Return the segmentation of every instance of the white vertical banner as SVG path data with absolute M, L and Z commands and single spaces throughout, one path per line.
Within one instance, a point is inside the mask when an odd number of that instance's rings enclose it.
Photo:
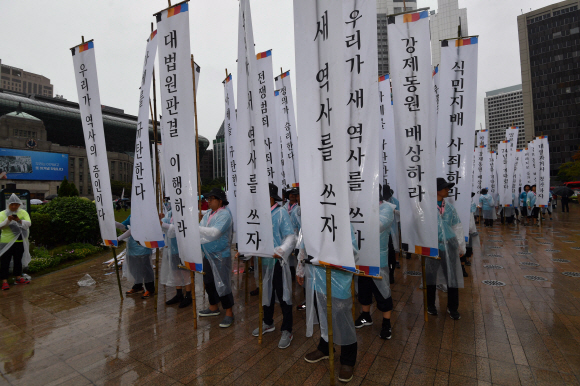
M 285 178 L 280 156 L 280 138 L 278 134 L 277 121 L 277 110 L 275 106 L 275 94 L 272 63 L 272 50 L 256 54 L 257 77 L 256 82 L 258 89 L 252 101 L 254 109 L 260 113 L 261 122 L 264 133 L 264 139 L 268 180 L 279 188 L 280 194 L 283 188 L 282 181 Z
M 498 193 L 497 180 L 496 161 L 497 157 L 497 153 L 493 151 L 488 153 L 489 155 L 489 184 L 488 188 L 491 195 L 495 197 L 495 194 Z M 498 204 L 500 203 L 496 203 L 496 205 Z
M 519 191 L 521 175 L 520 176 L 521 164 L 522 161 L 521 156 L 521 149 L 515 149 L 513 158 L 512 185 L 512 192 L 514 199 L 514 205 L 516 208 L 519 207 Z
M 279 134 L 281 138 L 282 150 L 284 157 L 283 164 L 287 186 L 295 186 L 299 181 L 298 139 L 292 88 L 291 84 L 290 71 L 288 71 L 276 77 L 275 78 L 275 87 L 279 94 L 281 111 L 277 112 L 282 129 Z
M 488 151 L 487 147 L 484 147 L 482 156 L 483 160 L 482 162 L 483 166 L 482 183 L 482 189 L 487 188 L 488 190 L 490 189 L 491 179 L 491 168 L 492 170 L 491 161 L 491 152 Z
M 496 164 L 498 176 L 498 191 L 500 199 L 500 203 L 499 204 L 503 207 L 508 207 L 512 206 L 512 197 L 511 182 L 509 168 L 509 141 L 500 141 L 498 144 L 498 161 Z
M 274 248 L 269 190 L 269 181 L 263 123 L 263 117 L 260 105 L 262 99 L 259 92 L 257 59 L 255 55 L 252 21 L 249 0 L 240 0 L 238 32 L 237 89 L 238 108 L 237 112 L 236 167 L 238 180 L 237 185 L 238 250 L 242 254 L 254 256 L 270 257 L 274 256 Z
M 522 166 L 523 168 L 522 173 L 522 177 L 521 186 L 523 192 L 524 190 L 525 185 L 531 185 L 531 167 L 530 156 L 531 152 L 529 148 L 527 146 L 523 151 L 522 158 L 523 156 L 523 161 Z
M 112 196 L 102 115 L 94 46 L 94 41 L 89 41 L 71 49 L 75 74 L 80 111 L 89 167 L 90 176 L 97 212 L 101 236 L 105 245 L 110 246 L 117 246 L 117 235 L 115 225 L 114 208 L 112 204 Z
M 432 119 L 433 88 L 432 79 L 429 20 L 427 11 L 388 17 L 388 32 L 389 56 L 393 93 L 393 101 L 397 148 L 397 179 L 401 215 L 401 230 L 403 249 L 408 252 L 433 257 L 438 256 L 437 213 L 436 198 L 435 137 L 436 124 Z
M 509 180 L 510 190 L 516 197 L 517 195 L 517 189 L 515 185 L 514 186 L 515 180 L 515 162 L 518 139 L 519 128 L 515 127 L 511 127 L 506 130 L 506 140 L 510 142 L 508 142 L 508 176 Z
M 536 138 L 535 143 L 536 149 L 537 163 L 536 161 L 537 167 L 536 206 L 541 207 L 547 207 L 550 193 L 550 162 L 548 136 L 541 136 Z
M 477 131 L 477 135 L 476 146 L 482 147 L 480 146 L 486 146 L 487 148 L 488 142 L 488 137 L 489 131 L 487 130 L 479 130 L 481 131 Z
M 538 164 L 536 144 L 536 140 L 535 139 L 531 141 L 530 142 L 528 147 L 530 154 L 530 170 L 531 174 L 530 179 L 530 185 L 537 185 L 538 181 L 538 177 L 537 173 L 538 169 Z
M 397 157 L 397 146 L 395 136 L 395 128 L 393 106 L 391 95 L 391 84 L 389 74 L 379 77 L 378 83 L 379 91 L 380 131 L 380 157 L 379 164 L 381 168 L 381 183 L 384 185 L 389 185 L 393 192 L 395 197 L 398 197 L 396 165 Z
M 351 71 L 360 72 L 362 64 L 360 56 L 346 63 L 343 11 L 336 1 L 322 0 L 305 2 L 294 0 L 294 25 L 296 57 L 297 124 L 300 129 L 299 146 L 302 222 L 305 247 L 314 264 L 329 264 L 356 271 L 352 249 L 349 207 L 347 158 L 349 146 L 347 134 L 349 83 Z
M 134 239 L 143 245 L 150 248 L 160 248 L 164 246 L 163 234 L 160 225 L 156 205 L 156 191 L 152 174 L 149 165 L 151 158 L 149 143 L 149 134 L 150 92 L 154 65 L 157 49 L 157 31 L 152 31 L 147 43 L 140 88 L 138 117 L 132 182 L 131 205 L 131 234 Z
M 434 67 L 432 74 L 431 84 L 433 91 L 432 96 L 431 94 L 432 101 L 430 105 L 431 117 L 431 122 L 435 122 L 434 127 L 434 137 L 437 138 L 437 123 L 439 111 L 439 100 L 440 96 L 439 81 L 440 77 L 439 72 L 439 65 Z
M 285 97 L 278 89 L 274 93 L 274 101 L 276 112 L 277 110 L 276 119 L 277 135 L 279 139 L 279 147 L 278 151 L 281 162 L 281 172 L 282 176 L 281 187 L 285 189 L 296 185 L 293 159 L 292 142 L 290 127 L 288 124 L 287 118 L 284 112 L 284 105 L 282 101 Z
M 193 81 L 191 60 L 188 2 L 173 7 L 156 14 L 159 38 L 159 67 L 161 87 L 160 93 L 162 108 L 162 134 L 164 158 L 168 163 L 164 165 L 167 180 L 166 191 L 171 201 L 174 224 L 176 228 L 176 238 L 181 257 L 188 269 L 199 272 L 203 271 L 199 229 L 196 152 L 195 147 L 195 128 L 193 104 Z
M 376 8 L 376 0 L 342 0 L 343 16 L 344 44 L 346 48 L 346 62 L 349 70 L 347 83 L 349 87 L 346 94 L 348 118 L 343 133 L 349 143 L 346 155 L 347 159 L 350 214 L 350 222 L 353 227 L 359 250 L 357 268 L 366 275 L 379 277 L 380 271 L 379 172 L 380 149 L 376 145 L 380 143 L 379 120 L 379 89 L 376 71 L 378 66 Z
M 437 177 L 441 177 L 456 185 L 449 191 L 449 197 L 453 198 L 462 223 L 466 240 L 469 236 L 473 157 L 472 145 L 475 140 L 475 125 L 477 86 L 478 54 L 478 41 L 477 37 L 462 39 L 451 39 L 441 41 L 441 62 L 438 73 L 440 78 L 439 95 L 441 99 L 437 123 L 436 159 L 437 165 Z
M 475 151 L 474 184 L 473 191 L 475 195 L 472 202 L 479 203 L 479 198 L 481 194 L 481 190 L 487 186 L 485 176 L 486 164 L 487 146 L 479 146 L 475 148 Z
M 225 115 L 224 120 L 225 150 L 227 162 L 226 164 L 227 178 L 227 192 L 228 206 L 231 212 L 235 231 L 237 226 L 237 173 L 236 169 L 237 163 L 236 145 L 237 139 L 237 125 L 235 101 L 232 78 L 232 74 L 229 74 L 227 78 L 223 81 L 224 87 Z

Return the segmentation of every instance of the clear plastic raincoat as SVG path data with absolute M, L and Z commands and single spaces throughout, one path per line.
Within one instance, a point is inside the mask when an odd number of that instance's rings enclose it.
M 123 276 L 127 278 L 127 280 L 136 283 L 148 283 L 154 281 L 154 273 L 151 258 L 152 250 L 137 243 L 137 242 L 131 235 L 131 215 L 127 219 L 121 223 L 116 222 L 115 224 L 118 229 L 127 231 L 123 235 L 119 236 L 118 241 L 127 239 L 126 254 L 125 261 L 123 265 Z
M 0 213 L 0 229 L 2 227 L 0 241 L 0 256 L 7 252 L 15 242 L 23 242 L 24 252 L 22 258 L 22 267 L 27 267 L 31 259 L 29 251 L 29 243 L 28 239 L 29 235 L 29 228 L 31 225 L 31 220 L 29 214 L 24 210 L 20 208 L 17 211 L 13 212 L 8 208 Z M 12 194 L 9 199 L 7 205 L 14 204 L 14 203 L 22 205 L 21 200 L 14 194 Z M 21 221 L 20 224 L 16 221 L 8 219 L 8 216 L 16 215 Z
M 391 234 L 393 246 L 395 251 L 399 253 L 399 233 L 400 213 L 399 214 L 400 209 L 399 200 L 392 196 L 386 201 L 394 205 L 395 205 L 396 212 L 395 213 L 395 221 L 393 221 L 392 226 Z
M 203 217 L 200 223 L 200 239 L 202 250 L 204 254 L 204 265 L 208 263 L 212 272 L 205 272 L 204 279 L 204 283 L 214 283 L 218 294 L 221 297 L 228 295 L 232 292 L 231 285 L 231 274 L 232 268 L 231 247 L 233 232 L 233 218 L 228 207 L 222 207 L 216 211 L 208 210 Z
M 353 304 L 351 286 L 353 278 L 352 273 L 332 269 L 331 274 L 332 308 L 333 336 L 333 343 L 344 346 L 352 344 L 357 341 L 352 312 Z M 308 264 L 305 266 L 306 306 L 306 336 L 310 338 L 313 334 L 313 324 L 320 324 L 321 337 L 328 343 L 326 276 L 326 267 Z M 353 250 L 355 254 L 355 261 L 358 249 L 354 231 L 351 225 L 351 235 Z M 299 258 L 300 264 L 308 258 L 302 241 L 300 249 Z
M 272 297 L 274 269 L 277 260 L 279 260 L 282 269 L 283 285 L 283 301 L 290 306 L 292 303 L 292 283 L 289 258 L 291 253 L 295 247 L 296 239 L 289 214 L 287 210 L 280 206 L 276 206 L 271 210 L 275 253 L 283 258 L 279 259 L 262 257 L 262 280 L 263 278 L 262 303 L 265 306 L 270 306 L 270 302 Z
M 163 222 L 162 227 L 165 234 L 164 236 L 165 246 L 162 251 L 162 260 L 160 276 L 159 280 L 161 284 L 172 287 L 185 286 L 190 284 L 191 280 L 189 270 L 179 268 L 183 263 L 180 258 L 175 229 L 173 222 L 172 212 L 170 209 L 162 221 Z
M 494 219 L 493 213 L 494 211 L 495 203 L 493 197 L 488 193 L 484 195 L 482 194 L 479 199 L 479 205 L 482 209 L 484 219 Z
M 292 229 L 293 227 L 295 239 L 297 239 L 301 228 L 300 217 L 301 211 L 300 207 L 297 203 L 292 206 L 288 206 L 288 210 L 291 221 Z M 289 259 L 290 261 L 290 266 L 296 267 L 297 263 L 297 257 L 292 253 Z M 295 250 L 299 248 L 296 244 L 292 249 Z
M 528 208 L 528 213 L 527 211 L 528 217 L 532 217 L 532 213 L 535 206 L 536 200 L 536 193 L 534 193 L 531 189 L 527 194 L 526 201 L 526 205 Z
M 426 273 L 427 285 L 431 285 L 444 284 L 452 288 L 464 288 L 464 283 L 460 259 L 460 255 L 464 255 L 466 251 L 466 246 L 463 228 L 458 213 L 452 204 L 444 200 L 442 205 L 438 211 L 438 239 L 439 259 L 426 258 Z

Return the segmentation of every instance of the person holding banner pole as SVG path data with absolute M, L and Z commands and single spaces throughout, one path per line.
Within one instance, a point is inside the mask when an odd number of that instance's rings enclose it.
M 530 189 L 530 185 L 526 184 L 524 187 L 524 191 L 520 193 L 520 206 L 522 209 L 522 213 L 521 215 L 524 226 L 529 225 L 528 216 L 527 196 Z
M 493 216 L 495 208 L 494 204 L 494 200 L 492 196 L 488 192 L 488 188 L 483 188 L 479 200 L 479 206 L 482 210 L 483 217 L 484 221 L 484 227 L 493 226 Z
M 294 248 L 296 240 L 288 212 L 277 203 L 283 201 L 278 195 L 278 187 L 270 182 L 269 188 L 275 255 L 271 258 L 261 257 L 262 279 L 262 301 L 264 316 L 262 328 L 262 334 L 275 331 L 274 319 L 273 319 L 276 296 L 282 309 L 283 319 L 281 328 L 282 334 L 278 347 L 282 349 L 289 347 L 293 338 L 292 331 L 293 324 L 292 305 L 292 281 L 290 271 L 289 257 Z M 260 337 L 260 326 L 251 333 L 255 337 Z
M 439 259 L 427 259 L 426 263 L 427 297 L 428 314 L 437 316 L 437 310 L 435 305 L 436 289 L 436 284 L 446 284 L 448 287 L 448 300 L 447 311 L 452 319 L 459 320 L 461 316 L 458 311 L 459 302 L 458 289 L 463 288 L 464 283 L 461 266 L 460 259 L 466 252 L 465 240 L 463 228 L 457 212 L 453 205 L 444 199 L 448 197 L 449 191 L 455 184 L 449 183 L 443 178 L 437 178 L 438 236 Z
M 539 210 L 540 209 L 535 206 L 536 202 L 536 185 L 532 185 L 530 191 L 528 191 L 527 198 L 528 215 L 532 220 L 532 225 L 537 225 L 536 223 L 537 221 Z

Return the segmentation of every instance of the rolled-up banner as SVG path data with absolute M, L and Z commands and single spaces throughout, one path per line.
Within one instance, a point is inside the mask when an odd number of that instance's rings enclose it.
M 522 180 L 520 186 L 521 184 L 522 191 L 524 191 L 525 185 L 530 185 L 531 181 L 531 168 L 530 155 L 530 151 L 528 147 L 526 147 L 523 151 L 521 156 L 523 160 L 522 165 Z
M 226 157 L 227 161 L 226 165 L 227 179 L 227 192 L 228 206 L 232 215 L 235 233 L 237 238 L 236 226 L 237 228 L 237 169 L 236 171 L 237 161 L 236 147 L 237 137 L 237 124 L 235 102 L 233 87 L 232 74 L 229 74 L 227 78 L 223 81 L 224 87 L 225 117 L 224 122 L 225 148 Z
M 431 85 L 433 89 L 433 93 L 432 96 L 433 100 L 430 107 L 431 111 L 431 122 L 438 122 L 439 107 L 440 93 L 440 84 L 439 65 L 434 67 L 432 74 L 432 78 Z M 437 136 L 437 124 L 435 124 L 435 130 L 434 135 L 436 139 Z
M 515 168 L 515 162 L 518 138 L 519 127 L 511 127 L 506 130 L 506 140 L 508 140 L 508 176 L 509 180 L 510 190 L 514 196 L 517 196 L 516 187 L 514 184 L 515 180 L 514 178 Z
M 168 162 L 164 166 L 167 182 L 167 193 L 170 197 L 177 242 L 181 257 L 188 269 L 199 272 L 203 271 L 203 260 L 200 243 L 198 208 L 197 171 L 193 90 L 193 81 L 191 60 L 188 2 L 185 2 L 156 14 L 159 38 L 159 67 L 161 87 L 162 121 L 162 134 L 164 158 Z
M 437 216 L 436 195 L 435 140 L 435 127 L 436 123 L 432 121 L 431 108 L 434 99 L 432 81 L 429 19 L 427 10 L 388 17 L 389 61 L 393 91 L 393 101 L 397 149 L 397 179 L 401 215 L 401 233 L 404 250 L 421 255 L 436 257 L 438 253 Z
M 360 55 L 346 62 L 343 11 L 341 4 L 331 0 L 308 1 L 294 0 L 294 25 L 296 56 L 297 123 L 300 128 L 299 143 L 301 203 L 302 211 L 302 228 L 306 250 L 314 264 L 333 265 L 356 272 L 352 243 L 349 210 L 347 154 L 349 147 L 347 139 L 349 90 L 348 83 L 351 78 L 351 71 L 359 73 L 363 64 Z
M 445 178 L 449 182 L 455 184 L 449 192 L 449 197 L 454 199 L 456 208 L 462 223 L 466 240 L 469 236 L 470 210 L 471 200 L 473 159 L 474 154 L 471 147 L 475 140 L 475 127 L 477 88 L 478 50 L 478 37 L 451 39 L 441 41 L 441 62 L 438 73 L 440 78 L 439 93 L 442 102 L 439 107 L 436 148 L 437 177 Z
M 497 173 L 496 166 L 497 152 L 491 151 L 488 156 L 489 164 L 489 187 L 488 185 L 489 193 L 494 197 L 498 193 L 497 180 Z M 498 205 L 497 201 L 495 204 Z
M 516 149 L 514 153 L 513 167 L 512 180 L 512 192 L 514 199 L 514 207 L 518 208 L 519 206 L 520 183 L 521 175 L 521 157 L 522 153 L 521 149 Z
M 489 131 L 487 130 L 479 130 L 481 131 L 477 131 L 477 135 L 476 146 L 482 147 L 480 146 L 486 146 L 487 148 L 488 142 L 488 137 Z
M 500 203 L 499 204 L 503 207 L 509 207 L 513 206 L 512 201 L 511 178 L 511 174 L 509 171 L 509 152 L 508 148 L 510 143 L 509 141 L 502 141 L 498 143 L 498 161 L 499 161 L 497 165 L 498 169 L 498 191 L 500 199 Z
M 387 185 L 393 190 L 393 196 L 398 197 L 397 183 L 396 180 L 397 175 L 396 171 L 397 151 L 395 135 L 395 129 L 393 108 L 393 104 L 391 96 L 391 84 L 389 74 L 380 76 L 378 84 L 379 90 L 380 132 L 380 157 L 379 164 L 381 168 L 380 174 L 382 186 Z
M 380 232 L 379 211 L 380 197 L 379 193 L 380 149 L 376 146 L 380 141 L 380 132 L 376 129 L 379 125 L 379 89 L 376 71 L 378 64 L 376 0 L 342 0 L 344 40 L 346 51 L 347 75 L 347 117 L 344 135 L 348 144 L 346 155 L 347 159 L 350 218 L 359 250 L 357 267 L 365 276 L 380 276 Z M 365 64 L 358 68 L 358 61 Z
M 473 191 L 475 195 L 472 200 L 477 204 L 479 203 L 479 198 L 481 194 L 481 190 L 487 186 L 485 181 L 486 159 L 486 155 L 490 153 L 487 152 L 487 146 L 480 146 L 475 148 L 475 156 L 474 179 Z
M 117 246 L 117 235 L 115 225 L 114 208 L 112 204 L 112 197 L 105 139 L 102 116 L 96 64 L 94 42 L 89 41 L 71 49 L 81 117 L 92 189 L 95 200 L 101 236 L 105 245 L 110 246 Z
M 281 111 L 278 109 L 279 123 L 280 121 L 279 132 L 281 139 L 282 153 L 284 157 L 283 165 L 286 183 L 290 187 L 295 186 L 299 181 L 298 139 L 292 88 L 291 84 L 290 71 L 288 71 L 276 77 L 275 78 L 275 86 L 279 94 Z
M 254 108 L 260 113 L 261 123 L 264 133 L 264 139 L 267 169 L 269 182 L 277 186 L 281 193 L 283 186 L 281 181 L 285 178 L 280 156 L 280 138 L 278 134 L 277 119 L 278 110 L 275 107 L 275 92 L 273 76 L 272 59 L 272 50 L 256 54 L 257 75 L 256 84 L 258 88 L 253 100 Z
M 155 59 L 157 50 L 157 31 L 153 31 L 147 41 L 140 87 L 138 118 L 134 159 L 131 200 L 131 234 L 134 239 L 143 245 L 150 248 L 161 248 L 165 245 L 156 207 L 156 191 L 152 171 L 150 167 L 151 157 L 149 146 L 149 136 L 150 92 Z
M 547 136 L 536 137 L 535 141 L 537 161 L 537 180 L 536 192 L 537 196 L 536 201 L 536 206 L 541 207 L 547 207 L 550 193 L 550 165 L 549 144 Z
M 531 141 L 530 142 L 528 147 L 530 154 L 530 169 L 531 173 L 530 180 L 530 185 L 537 185 L 538 183 L 538 162 L 536 145 L 536 141 L 535 139 Z
M 261 99 L 259 91 L 257 59 L 255 54 L 251 12 L 249 0 L 240 0 L 238 32 L 237 89 L 237 122 L 238 126 L 236 143 L 237 196 L 237 219 L 238 249 L 241 254 L 252 256 L 272 257 L 274 253 L 274 247 L 269 188 L 269 177 L 266 156 L 266 151 L 262 115 L 260 104 Z

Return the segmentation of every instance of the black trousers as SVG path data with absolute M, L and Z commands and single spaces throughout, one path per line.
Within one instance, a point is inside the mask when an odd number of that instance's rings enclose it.
M 562 197 L 561 200 L 562 212 L 564 212 L 566 208 L 566 212 L 569 212 L 569 208 L 568 204 L 569 202 L 569 198 L 567 197 Z
M 459 303 L 458 292 L 458 288 L 448 287 L 448 304 L 447 306 L 450 311 L 457 311 Z M 435 307 L 436 291 L 436 285 L 427 285 L 427 299 L 428 307 Z
M 394 273 L 396 261 L 396 253 L 393 244 L 392 236 L 390 235 L 389 234 L 388 251 L 388 261 L 390 276 L 392 278 L 394 278 Z
M 272 285 L 273 288 L 269 306 L 263 306 L 264 314 L 264 318 L 263 322 L 267 325 L 273 325 L 274 321 L 273 319 L 276 295 L 277 296 L 282 310 L 283 318 L 281 329 L 281 331 L 285 331 L 292 332 L 293 322 L 292 306 L 283 301 L 283 292 L 284 290 L 283 285 L 282 268 L 278 260 L 276 261 L 273 278 Z
M 484 219 L 484 225 L 489 226 L 493 226 L 493 221 L 495 220 L 491 219 Z
M 203 277 L 204 282 L 205 286 L 205 290 L 208 295 L 208 298 L 210 305 L 216 305 L 221 302 L 223 308 L 228 309 L 232 308 L 234 304 L 234 300 L 233 295 L 231 292 L 223 296 L 219 296 L 216 288 L 213 274 L 212 267 L 207 258 L 203 258 L 203 269 L 205 273 Z
M 5 280 L 9 278 L 9 273 L 10 261 L 14 258 L 13 271 L 13 276 L 22 276 L 22 259 L 24 251 L 24 247 L 23 242 L 14 242 L 14 244 L 1 256 L 0 261 L 0 279 Z
M 392 297 L 385 299 L 377 287 L 373 279 L 369 277 L 360 276 L 358 279 L 358 299 L 362 306 L 372 305 L 373 294 L 377 302 L 377 307 L 381 312 L 385 312 L 392 311 L 393 305 Z

